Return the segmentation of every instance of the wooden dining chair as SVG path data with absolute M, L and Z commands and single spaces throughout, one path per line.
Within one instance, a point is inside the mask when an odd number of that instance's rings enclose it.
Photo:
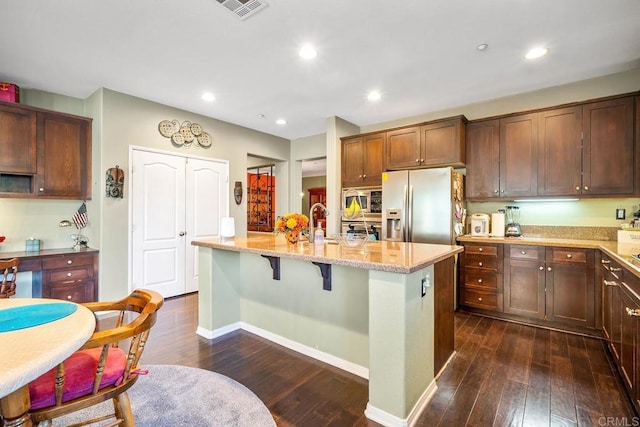
M 0 298 L 8 298 L 16 294 L 16 282 L 18 270 L 18 265 L 20 264 L 20 260 L 16 258 L 5 260 L 0 260 L 0 272 L 2 280 L 0 287 Z
M 109 425 L 134 426 L 134 418 L 127 391 L 137 380 L 140 371 L 138 364 L 151 328 L 155 324 L 157 312 L 163 304 L 163 297 L 158 293 L 150 290 L 138 289 L 122 300 L 114 302 L 95 302 L 82 304 L 94 312 L 118 311 L 114 327 L 102 331 L 99 326 L 85 345 L 62 363 L 34 381 L 29 386 L 31 405 L 30 416 L 34 425 L 43 426 L 50 426 L 53 419 L 97 404 L 111 399 L 114 407 L 113 413 L 88 420 L 76 425 L 85 425 L 115 417 L 115 421 Z M 123 351 L 119 345 L 125 348 L 128 342 L 128 352 Z

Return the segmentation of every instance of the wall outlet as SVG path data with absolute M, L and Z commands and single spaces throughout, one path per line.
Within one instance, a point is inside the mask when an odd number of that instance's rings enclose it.
M 621 208 L 617 208 L 616 211 L 616 219 L 620 220 L 624 220 L 626 218 L 626 214 L 625 209 Z

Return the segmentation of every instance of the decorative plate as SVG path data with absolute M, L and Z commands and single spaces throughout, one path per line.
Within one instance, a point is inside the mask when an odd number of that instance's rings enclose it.
M 185 122 L 180 129 L 179 132 L 183 137 L 184 138 L 184 142 L 189 143 L 190 143 L 194 140 L 195 136 L 194 135 L 191 131 L 191 126 L 189 122 Z
M 190 127 L 190 129 L 191 133 L 197 137 L 197 136 L 201 135 L 202 131 L 202 126 L 196 123 L 192 123 Z
M 159 123 L 158 128 L 159 131 L 161 135 L 167 138 L 171 138 L 172 135 L 176 132 L 178 128 L 178 124 L 177 120 L 164 120 Z
M 184 144 L 185 140 L 183 135 L 179 132 L 175 132 L 171 137 L 172 142 L 176 145 L 180 146 Z
M 199 145 L 205 148 L 211 147 L 212 141 L 213 143 L 212 138 L 210 134 L 206 132 L 202 132 L 198 137 L 198 141 Z

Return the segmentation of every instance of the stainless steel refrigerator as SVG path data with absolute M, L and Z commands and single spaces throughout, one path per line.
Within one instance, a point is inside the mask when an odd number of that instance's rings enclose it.
M 457 236 L 464 232 L 463 221 L 464 210 L 463 189 L 463 176 L 451 167 L 442 168 L 383 172 L 382 181 L 382 240 L 422 243 L 453 244 Z

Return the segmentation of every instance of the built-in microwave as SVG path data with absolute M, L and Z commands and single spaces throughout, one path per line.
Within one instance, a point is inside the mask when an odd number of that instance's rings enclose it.
M 359 187 L 357 188 L 343 188 L 342 192 L 341 211 L 343 220 L 356 220 L 363 217 L 376 219 L 382 216 L 382 187 Z

